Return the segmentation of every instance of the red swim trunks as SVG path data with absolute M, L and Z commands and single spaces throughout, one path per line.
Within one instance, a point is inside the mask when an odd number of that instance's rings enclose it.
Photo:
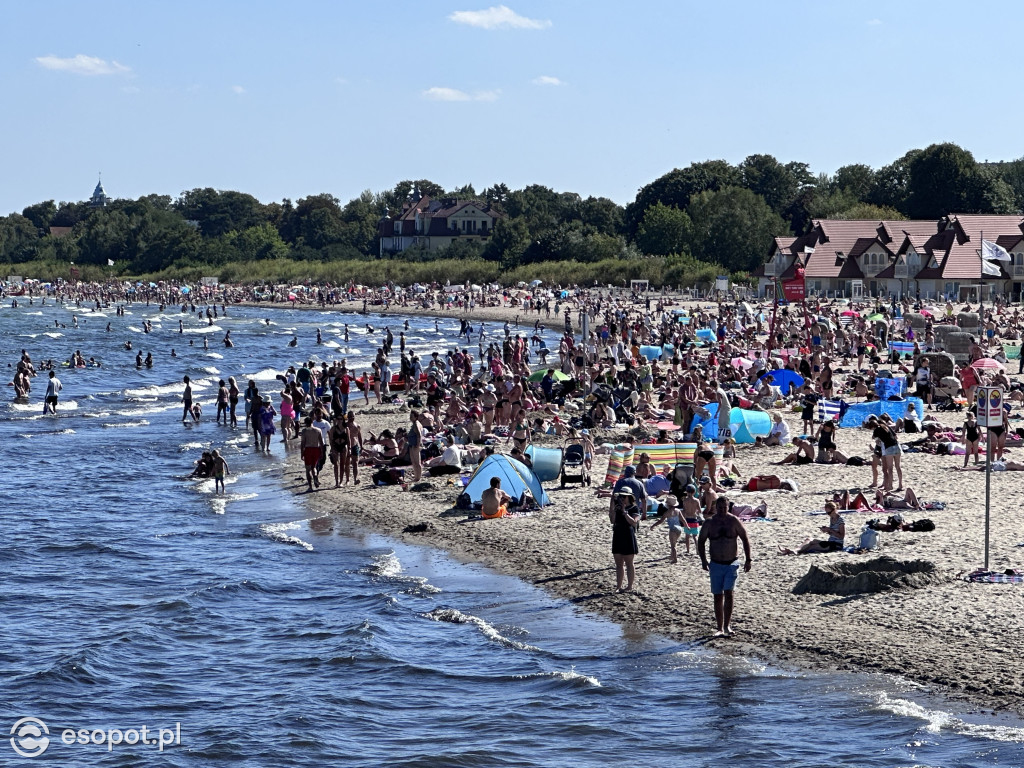
M 316 466 L 320 460 L 321 454 L 321 448 L 317 447 L 308 447 L 304 449 L 302 454 L 305 465 L 310 466 Z

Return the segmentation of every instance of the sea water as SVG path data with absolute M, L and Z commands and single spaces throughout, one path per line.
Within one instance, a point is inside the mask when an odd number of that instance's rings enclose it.
M 35 378 L 30 402 L 0 404 L 0 522 L 0 718 L 5 737 L 18 722 L 19 748 L 47 746 L 36 761 L 62 765 L 275 766 L 786 766 L 1024 766 L 1024 730 L 1016 719 L 963 715 L 962 709 L 893 677 L 795 671 L 671 641 L 594 617 L 519 580 L 453 561 L 440 553 L 353 530 L 342 519 L 315 516 L 284 485 L 280 470 L 285 447 L 275 441 L 270 456 L 253 452 L 250 433 L 215 425 L 213 403 L 219 377 L 254 378 L 264 391 L 276 391 L 276 373 L 305 359 L 347 358 L 356 371 L 368 366 L 386 323 L 398 337 L 402 319 L 320 312 L 232 308 L 215 322 L 237 343 L 231 350 L 221 344 L 222 333 L 178 334 L 179 315 L 189 331 L 210 327 L 193 315 L 134 304 L 125 316 L 92 317 L 83 309 L 38 306 L 0 309 L 0 364 L 14 364 L 24 348 L 34 359 L 67 360 L 75 349 L 102 362 L 102 368 L 57 369 L 64 386 L 58 416 L 41 416 L 45 374 Z M 420 353 L 454 346 L 458 322 L 411 317 L 409 335 Z M 212 481 L 186 478 L 202 449 L 219 448 L 231 466 L 226 495 L 214 495 Z M 181 425 L 181 376 L 188 374 L 206 414 L 199 425 Z M 6 740 L 0 744 L 0 765 L 27 764 Z M 136 370 L 135 351 L 154 352 L 155 368 Z M 316 329 L 340 346 L 315 346 Z M 153 321 L 154 333 L 141 332 L 143 320 Z M 349 322 L 350 343 L 340 337 Z M 557 331 L 545 335 L 554 349 Z

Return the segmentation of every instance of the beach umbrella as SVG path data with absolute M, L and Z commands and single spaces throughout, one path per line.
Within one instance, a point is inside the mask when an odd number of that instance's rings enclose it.
M 773 379 L 773 385 L 779 387 L 783 393 L 788 393 L 791 385 L 798 389 L 802 387 L 804 383 L 804 379 L 800 375 L 793 371 L 786 369 L 777 369 L 765 374 L 759 379 L 761 380 L 770 375 Z
M 191 288 L 188 286 L 183 286 L 179 291 L 183 294 L 188 294 L 191 292 Z
M 156 283 L 152 282 L 150 282 L 148 287 L 155 288 L 157 287 Z
M 546 374 L 547 370 L 546 368 L 534 372 L 528 377 L 528 381 L 533 382 L 540 382 Z M 568 375 L 556 369 L 553 374 L 553 379 L 557 382 L 565 381 L 571 378 Z
M 746 370 L 753 366 L 753 361 L 746 358 L 736 357 L 737 358 L 732 358 L 731 362 L 734 367 L 740 367 Z
M 971 363 L 970 367 L 979 370 L 1005 370 L 1005 366 L 995 359 L 986 357 L 987 358 L 982 358 Z
M 544 282 L 543 281 L 539 279 L 535 279 L 535 280 L 530 281 L 529 285 L 532 287 L 536 287 L 542 284 Z
M 650 425 L 654 428 L 658 430 L 671 431 L 676 431 L 681 429 L 678 425 L 673 422 L 669 421 L 663 421 Z
M 868 316 L 867 319 L 870 322 L 886 321 L 886 319 L 883 314 L 877 313 Z

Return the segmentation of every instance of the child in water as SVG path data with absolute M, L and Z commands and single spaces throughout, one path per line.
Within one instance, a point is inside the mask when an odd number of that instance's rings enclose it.
M 211 455 L 213 467 L 213 476 L 215 480 L 215 493 L 225 494 L 225 488 L 224 477 L 231 473 L 228 464 L 224 458 L 220 455 L 218 450 L 213 450 Z

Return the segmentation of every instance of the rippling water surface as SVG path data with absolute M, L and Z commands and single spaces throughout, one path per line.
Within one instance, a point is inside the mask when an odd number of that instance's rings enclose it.
M 0 309 L 0 361 L 13 364 L 24 347 L 35 359 L 67 359 L 75 348 L 102 361 L 103 368 L 57 371 L 65 386 L 59 417 L 41 417 L 42 377 L 35 379 L 31 402 L 0 404 L 3 542 L 0 546 L 0 709 L 4 736 L 20 717 L 40 718 L 52 739 L 38 762 L 68 765 L 435 766 L 663 766 L 725 764 L 744 766 L 1024 766 L 1024 731 L 1018 721 L 960 714 L 902 682 L 878 676 L 795 673 L 670 642 L 590 617 L 524 583 L 380 537 L 355 534 L 339 519 L 313 517 L 280 483 L 281 444 L 268 456 L 252 453 L 248 433 L 214 425 L 212 403 L 218 377 L 254 378 L 268 389 L 278 371 L 308 355 L 346 356 L 357 369 L 367 366 L 377 338 L 361 332 L 367 320 L 380 329 L 387 320 L 330 313 L 234 309 L 212 329 L 190 314 L 135 305 L 125 317 L 37 305 Z M 157 757 L 157 745 L 63 744 L 62 729 L 177 729 L 182 739 Z M 185 479 L 200 451 L 212 445 L 224 452 L 232 468 L 224 498 L 213 495 L 212 482 Z M 458 323 L 411 318 L 410 345 L 423 351 L 451 346 Z M 180 425 L 180 379 L 188 373 L 207 414 L 199 426 Z M 136 371 L 127 340 L 156 358 L 155 369 Z M 6 742 L 0 744 L 0 764 L 27 764 Z M 232 330 L 234 350 L 219 344 L 225 330 Z M 330 346 L 313 345 L 317 326 Z M 297 350 L 286 346 L 294 332 L 301 338 Z M 153 321 L 153 334 L 142 333 L 143 320 Z M 340 335 L 350 322 L 350 343 Z

